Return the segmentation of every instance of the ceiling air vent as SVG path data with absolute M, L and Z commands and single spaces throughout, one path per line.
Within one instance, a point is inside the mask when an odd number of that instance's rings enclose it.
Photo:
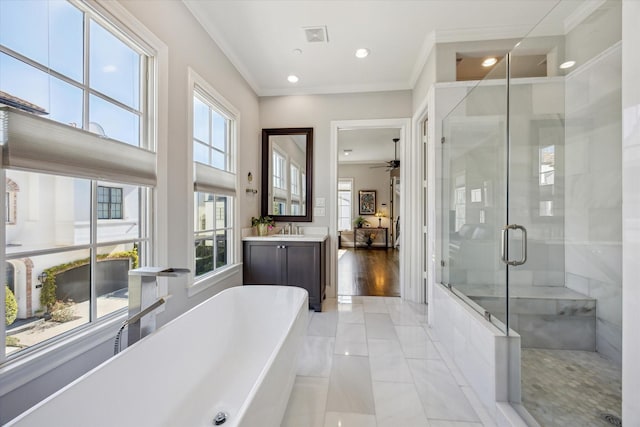
M 307 41 L 307 42 L 311 43 L 320 42 L 328 42 L 328 37 L 327 30 L 326 26 L 320 26 L 316 27 L 303 27 Z

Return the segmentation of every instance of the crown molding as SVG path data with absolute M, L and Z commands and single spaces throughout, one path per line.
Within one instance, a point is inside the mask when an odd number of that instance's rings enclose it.
M 374 92 L 403 91 L 410 91 L 412 88 L 407 81 L 392 82 L 379 84 L 354 84 L 331 86 L 293 87 L 280 87 L 264 89 L 257 94 L 260 97 L 303 95 L 316 95 L 339 94 L 355 93 Z
M 531 30 L 531 26 L 519 25 L 507 25 L 503 26 L 498 26 L 490 28 L 466 28 L 442 30 L 437 30 L 435 36 L 435 43 L 445 43 L 488 40 L 493 40 L 519 38 L 523 38 Z
M 183 0 L 183 3 L 211 38 L 252 89 L 259 96 L 261 89 L 247 68 L 243 64 L 241 60 L 237 57 L 224 36 L 216 28 L 215 23 L 210 20 L 206 9 L 204 6 L 207 3 L 195 0 Z
M 435 46 L 436 42 L 436 36 L 435 31 L 430 31 L 427 35 L 424 40 L 418 55 L 411 74 L 410 79 L 408 83 L 411 88 L 414 88 L 426 64 L 428 59 L 432 52 Z

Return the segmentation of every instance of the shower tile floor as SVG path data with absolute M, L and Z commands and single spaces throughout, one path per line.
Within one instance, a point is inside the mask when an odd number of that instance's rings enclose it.
M 596 353 L 583 351 L 531 349 L 522 349 L 522 398 L 525 408 L 543 427 L 562 426 L 572 426 L 611 427 L 609 423 L 600 418 L 600 413 L 609 413 L 620 417 L 621 403 L 621 371 L 620 367 Z
M 310 312 L 306 341 L 298 365 L 297 376 L 281 427 L 495 427 L 494 423 L 452 362 L 441 349 L 441 345 L 430 336 L 426 323 L 426 305 L 405 302 L 395 297 L 349 297 L 326 300 L 320 313 Z

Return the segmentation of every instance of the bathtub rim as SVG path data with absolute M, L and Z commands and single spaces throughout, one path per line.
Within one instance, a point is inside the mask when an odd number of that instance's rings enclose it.
M 262 383 L 268 371 L 266 367 L 272 365 L 277 353 L 275 349 L 280 350 L 295 323 L 308 305 L 308 292 L 302 288 L 289 286 L 269 285 L 253 285 L 249 286 L 237 285 L 226 289 L 208 298 L 161 326 L 146 337 L 146 339 L 162 335 L 166 332 L 170 325 L 198 309 L 220 295 L 235 292 L 245 292 L 238 289 L 262 289 L 285 288 L 298 295 L 295 301 L 299 303 L 298 311 L 289 323 L 286 333 L 281 334 L 274 348 L 260 373 L 255 379 L 244 400 L 237 410 L 235 418 L 241 420 L 248 406 L 258 389 L 257 385 Z M 138 342 L 124 349 L 117 354 L 112 356 L 64 386 L 7 422 L 5 426 L 12 426 L 22 422 L 33 413 L 57 398 L 78 383 L 93 375 L 98 371 L 124 357 L 129 353 L 139 347 L 138 343 L 146 341 L 143 339 Z
M 279 355 L 286 341 L 290 337 L 295 325 L 304 317 L 308 316 L 308 291 L 303 288 L 287 286 L 281 286 L 275 285 L 282 288 L 292 288 L 299 289 L 302 293 L 303 297 L 296 315 L 289 323 L 286 333 L 281 334 L 280 338 L 277 344 L 274 348 L 260 373 L 254 382 L 252 387 L 243 403 L 238 409 L 236 423 L 231 425 L 239 425 L 245 417 L 246 412 L 250 405 L 253 401 L 258 391 L 263 384 L 272 366 L 274 366 L 277 356 Z M 290 395 L 295 377 L 295 372 L 288 391 L 289 396 Z M 262 287 L 269 288 L 274 286 L 268 285 L 252 285 L 249 287 Z M 306 324 L 303 329 L 306 331 Z M 285 406 L 282 415 L 284 414 Z

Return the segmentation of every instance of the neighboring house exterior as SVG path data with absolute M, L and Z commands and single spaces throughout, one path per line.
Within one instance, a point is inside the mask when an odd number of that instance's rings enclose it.
M 7 172 L 6 195 L 7 205 L 6 231 L 7 253 L 16 252 L 35 252 L 43 248 L 43 242 L 57 246 L 78 245 L 89 241 L 90 207 L 88 203 L 91 199 L 90 188 L 83 180 L 43 174 L 35 175 L 13 170 Z M 12 274 L 13 288 L 18 304 L 18 319 L 30 318 L 43 309 L 40 305 L 40 294 L 41 284 L 37 278 L 45 269 L 74 260 L 86 258 L 87 254 L 85 250 L 7 260 L 12 267 L 7 270 L 7 275 Z M 99 241 L 117 241 L 127 239 L 139 225 L 138 199 L 138 189 L 132 186 L 114 187 L 106 183 L 102 188 L 114 193 L 121 193 L 121 197 L 116 196 L 114 201 L 106 201 L 102 204 L 110 204 L 117 215 L 104 215 L 102 220 L 99 216 L 98 237 Z M 118 252 L 130 249 L 122 245 L 104 247 L 105 252 Z M 73 207 L 69 211 L 65 207 Z

